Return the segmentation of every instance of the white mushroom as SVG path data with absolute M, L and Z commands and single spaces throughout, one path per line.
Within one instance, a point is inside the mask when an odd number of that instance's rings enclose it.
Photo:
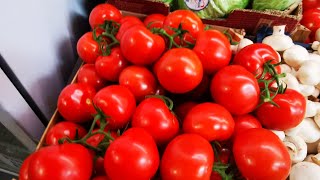
M 319 140 L 313 143 L 307 143 L 307 145 L 308 151 L 307 149 L 308 153 L 309 154 L 317 154 L 318 152 L 318 147 L 320 142 L 320 138 Z
M 319 180 L 320 174 L 320 166 L 317 165 L 313 163 L 309 162 L 300 162 L 296 164 L 291 168 L 291 172 L 289 177 L 290 179 L 291 180 Z
M 249 45 L 253 44 L 253 41 L 249 40 L 251 39 L 244 38 L 240 40 L 239 44 L 235 45 L 231 45 L 232 53 L 234 54 L 238 53 L 241 49 Z
M 297 136 L 291 136 L 293 137 L 286 136 L 283 142 L 284 144 L 287 148 L 290 155 L 290 156 L 292 163 L 296 163 L 301 162 L 306 158 L 307 154 L 307 145 L 301 137 Z
M 286 73 L 286 76 L 281 78 L 281 82 L 282 81 L 286 84 L 288 89 L 292 89 L 297 91 L 300 92 L 300 85 L 296 77 L 290 73 Z
M 273 48 L 274 50 L 279 51 L 284 51 L 294 45 L 294 44 L 292 40 L 289 36 L 285 35 L 285 25 L 282 25 L 278 26 L 274 26 L 273 29 L 273 33 L 271 36 L 267 36 L 267 37 L 263 39 L 262 43 L 267 44 Z
M 297 136 L 297 135 L 302 127 L 301 125 L 300 127 L 301 122 L 299 125 L 293 128 L 285 130 L 285 135 L 290 136 Z
M 314 117 L 317 113 L 318 107 L 315 102 L 308 100 L 307 101 L 306 106 L 306 110 L 305 117 Z
M 316 88 L 315 88 L 311 95 L 312 96 L 315 98 L 317 98 L 320 94 L 320 90 Z
M 320 138 L 320 130 L 318 126 L 316 124 L 313 119 L 309 118 L 305 118 L 298 126 L 302 126 L 301 127 L 297 134 L 299 136 L 307 143 L 312 143 L 318 141 Z
M 320 62 L 320 55 L 318 54 L 313 53 L 309 53 L 309 60 L 314 61 Z
M 316 88 L 312 85 L 299 84 L 300 91 L 299 91 L 303 96 L 307 97 L 312 95 Z
M 320 44 L 320 42 L 318 41 L 314 41 L 311 46 L 312 49 L 316 51 L 317 51 Z
M 316 41 L 320 41 L 320 28 L 318 29 L 317 30 L 315 34 L 315 39 Z
M 269 130 L 279 137 L 279 138 L 282 142 L 285 138 L 285 134 L 284 131 L 273 130 Z
M 290 73 L 292 70 L 290 66 L 286 64 L 282 64 L 280 65 L 281 73 Z
M 316 154 L 310 154 L 308 155 L 307 156 L 303 161 L 305 162 L 309 162 L 313 163 L 313 160 L 310 158 Z
M 320 166 L 320 153 L 318 153 L 318 154 L 311 157 L 312 161 L 316 164 Z
M 314 116 L 314 120 L 317 125 L 320 128 L 320 112 L 317 112 L 317 114 Z M 317 108 L 318 111 L 320 110 Z M 319 152 L 320 152 L 320 149 L 319 149 Z M 319 107 L 319 106 L 318 106 Z
M 284 51 L 283 56 L 284 61 L 290 66 L 294 67 L 295 68 L 299 68 L 305 61 L 309 60 L 309 52 L 303 47 L 299 45 L 295 45 Z
M 299 81 L 303 84 L 310 85 L 318 85 L 316 84 L 320 83 L 320 62 L 312 61 L 305 61 L 300 68 L 297 73 L 297 77 Z

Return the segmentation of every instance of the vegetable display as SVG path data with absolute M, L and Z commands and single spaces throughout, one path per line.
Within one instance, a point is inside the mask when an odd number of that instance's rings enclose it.
M 132 16 L 124 16 L 115 6 L 105 3 L 96 6 L 90 13 L 89 22 L 92 29 L 80 38 L 77 45 L 78 54 L 84 63 L 79 70 L 75 81 L 62 90 L 57 101 L 57 106 L 59 121 L 48 130 L 43 147 L 30 155 L 21 166 L 19 179 L 26 180 L 65 179 L 78 180 L 158 180 L 219 180 L 243 179 L 276 180 L 290 179 L 301 180 L 305 177 L 309 179 L 320 179 L 320 103 L 318 97 L 320 93 L 320 43 L 316 41 L 312 44 L 313 53 L 298 45 L 294 45 L 292 39 L 284 33 L 285 26 L 275 26 L 273 34 L 264 38 L 263 43 L 256 43 L 244 37 L 237 46 L 231 43 L 228 34 L 206 27 L 198 16 L 190 10 L 177 10 L 166 16 L 159 14 L 152 14 L 142 19 Z M 245 7 L 249 2 L 245 0 L 216 1 L 210 0 L 208 6 L 214 4 L 224 15 L 237 6 Z

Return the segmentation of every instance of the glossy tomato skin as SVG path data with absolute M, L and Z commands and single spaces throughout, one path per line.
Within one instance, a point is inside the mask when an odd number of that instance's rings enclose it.
M 126 31 L 122 37 L 120 43 L 120 48 L 124 57 L 130 62 L 136 65 L 149 65 L 158 60 L 164 51 L 165 49 L 165 43 L 164 39 L 160 36 L 155 34 L 152 34 L 146 27 L 142 26 L 134 26 Z
M 94 64 L 85 64 L 79 69 L 77 77 L 77 82 L 80 83 L 85 83 L 95 88 L 96 91 L 100 90 L 102 88 L 106 85 L 106 81 L 101 77 L 100 77 L 96 71 L 95 66 Z
M 185 93 L 190 91 L 197 87 L 200 83 L 202 79 L 203 75 L 203 68 L 201 62 L 197 56 L 192 50 L 185 48 L 176 48 L 169 50 L 161 57 L 159 61 L 157 61 L 155 65 L 155 69 L 156 75 L 161 85 L 167 90 L 172 93 Z
M 68 179 L 73 180 L 86 180 L 90 179 L 93 165 L 91 156 L 89 152 L 86 148 L 81 145 L 77 144 L 71 144 L 67 144 L 57 145 L 44 147 L 35 153 L 30 161 L 28 173 L 29 173 L 29 178 L 33 180 L 41 180 L 48 179 L 63 180 Z
M 105 3 L 104 4 L 100 4 L 94 7 L 89 16 L 89 23 L 91 27 L 92 28 L 96 27 L 99 25 L 104 24 L 105 20 L 111 20 L 119 23 L 122 17 L 121 13 L 117 8 L 112 5 Z
M 269 129 L 279 130 L 283 131 L 295 127 L 300 124 L 304 117 L 306 108 L 306 101 L 304 97 L 300 93 L 296 91 L 288 88 L 284 94 L 277 94 L 273 100 L 280 107 L 277 107 L 269 103 L 265 103 L 260 106 L 256 111 L 256 115 L 258 119 L 262 125 Z
M 68 137 L 73 140 L 76 136 L 76 131 L 78 131 L 78 138 L 80 138 L 84 137 L 87 133 L 87 131 L 81 126 L 71 122 L 63 121 L 61 122 L 60 122 L 55 125 L 50 129 L 49 130 L 46 136 L 46 144 L 49 145 L 58 145 L 59 143 L 58 144 L 59 139 L 66 137 Z
M 186 133 L 194 133 L 200 135 L 209 141 L 213 141 L 216 140 L 221 141 L 229 139 L 232 135 L 234 130 L 234 121 L 230 113 L 222 106 L 218 104 L 208 102 L 206 103 L 202 103 L 197 105 L 190 110 L 186 116 L 183 122 L 183 131 Z
M 256 128 L 262 128 L 262 126 L 260 122 L 259 122 L 257 118 L 252 115 L 248 114 L 246 114 L 244 115 L 234 116 L 233 118 L 235 123 L 234 134 L 233 132 L 233 137 L 236 137 L 238 134 L 243 132 L 249 129 Z
M 185 102 L 179 105 L 175 108 L 175 113 L 180 121 L 180 122 L 184 122 L 183 121 L 188 113 L 192 108 L 198 104 L 197 102 L 192 101 L 189 101 Z
M 226 66 L 230 63 L 232 53 L 231 50 L 231 46 L 226 36 L 220 32 L 216 30 L 208 30 L 200 33 L 196 41 L 195 48 L 194 46 L 193 50 L 198 56 L 201 61 L 202 64 L 204 69 L 204 73 L 211 74 L 222 68 Z
M 316 8 L 316 7 L 313 8 L 308 10 L 303 13 L 303 17 L 300 23 L 306 27 L 311 30 L 310 38 L 313 42 L 315 33 L 320 27 L 320 7 Z
M 263 66 L 266 62 L 271 60 L 271 64 L 276 64 L 280 62 L 279 56 L 275 50 L 270 46 L 265 44 L 260 43 L 256 43 L 245 47 L 238 52 L 235 56 L 233 61 L 233 65 L 234 64 L 240 65 L 244 67 L 250 72 L 255 75 L 260 76 L 262 76 L 261 75 L 263 71 Z M 276 69 L 279 74 L 281 70 L 279 66 L 277 66 Z
M 161 160 L 160 170 L 161 178 L 164 180 L 208 180 L 210 177 L 214 160 L 214 156 L 212 148 L 210 144 L 207 140 L 196 134 L 183 134 L 174 138 L 168 145 L 165 150 Z
M 160 159 L 158 151 L 156 144 L 151 135 L 141 128 L 130 128 L 121 136 L 114 141 L 108 148 L 105 155 L 105 169 L 108 176 L 113 180 L 133 180 L 131 179 L 147 180 L 151 179 L 155 174 L 159 166 Z
M 166 17 L 167 16 L 165 16 L 161 14 L 150 14 L 152 15 L 148 15 L 144 20 L 144 22 L 143 22 L 145 26 L 149 29 L 156 28 L 162 28 L 163 26 L 164 21 Z
M 231 65 L 223 68 L 216 73 L 212 79 L 210 88 L 211 94 L 215 102 L 223 106 L 230 112 L 235 115 L 239 115 L 246 114 L 254 110 L 254 108 L 258 105 L 260 92 L 259 86 L 255 76 L 248 71 L 244 67 L 237 65 Z
M 144 100 L 138 105 L 134 114 L 132 118 L 132 127 L 139 127 L 145 129 L 154 139 L 158 145 L 162 145 L 167 143 L 177 135 L 179 130 L 179 123 L 177 119 L 167 106 L 163 99 L 151 97 Z
M 116 33 L 116 38 L 120 41 L 125 32 L 129 29 L 137 25 L 143 26 L 144 25 L 142 21 L 136 17 L 134 16 L 127 16 L 121 19 L 123 20 L 120 21 L 120 25 L 121 24 L 117 34 Z
M 273 179 L 284 180 L 288 177 L 290 171 L 291 163 L 290 156 L 286 148 L 279 138 L 274 134 L 270 131 L 262 128 L 256 128 L 254 129 L 250 129 L 244 132 L 239 134 L 235 139 L 233 147 L 233 152 L 236 163 L 241 173 L 246 179 L 251 180 L 255 179 L 264 180 L 269 180 Z
M 112 129 L 117 129 L 122 127 L 128 123 L 136 107 L 136 103 L 135 98 L 131 91 L 125 87 L 120 85 L 111 85 L 109 86 L 104 88 L 99 91 L 94 98 L 93 101 L 97 107 L 101 109 L 109 118 L 107 118 L 108 124 L 111 130 Z
M 32 154 L 30 154 L 23 162 L 20 168 L 19 173 L 19 180 L 32 180 L 29 177 L 29 166 L 32 156 L 33 158 L 34 153 Z
M 125 68 L 121 73 L 119 79 L 119 84 L 124 86 L 128 88 L 134 95 L 137 101 L 141 101 L 146 97 L 144 96 L 155 94 L 157 86 L 157 83 L 155 78 L 151 71 L 149 71 L 146 67 L 138 66 L 133 66 L 135 65 Z
M 96 61 L 95 64 L 95 69 L 99 76 L 108 81 L 117 82 L 119 79 L 120 74 L 123 69 L 129 65 L 129 63 L 123 56 L 121 52 L 119 47 L 116 47 L 111 50 L 111 54 L 108 56 L 99 56 Z
M 94 161 L 94 166 L 93 164 L 94 169 L 94 173 L 97 177 L 98 175 L 102 176 L 106 176 L 106 173 L 104 167 L 104 157 L 98 156 L 100 157 L 97 157 Z
M 82 123 L 93 119 L 93 115 L 95 114 L 95 110 L 93 104 L 92 105 L 92 100 L 96 93 L 95 89 L 92 87 L 86 84 L 78 83 L 74 83 L 76 84 L 71 84 L 66 86 L 61 92 L 58 98 L 58 101 L 57 108 L 62 117 L 66 120 L 69 121 L 76 123 Z
M 80 38 L 77 43 L 77 52 L 79 56 L 84 62 L 89 64 L 93 64 L 101 53 L 100 49 L 99 48 L 99 44 L 93 39 L 93 35 L 92 32 L 87 32 L 81 37 Z
M 97 176 L 92 179 L 93 180 L 110 180 L 110 178 L 106 176 Z
M 315 7 L 320 7 L 320 1 L 318 0 L 303 0 L 303 10 L 304 12 L 310 9 L 317 8 Z

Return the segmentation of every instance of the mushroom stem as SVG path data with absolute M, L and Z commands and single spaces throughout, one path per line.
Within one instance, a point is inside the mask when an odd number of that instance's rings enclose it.
M 292 163 L 296 163 L 301 162 L 306 158 L 307 154 L 307 145 L 301 137 L 297 136 L 294 136 L 290 137 L 285 137 L 284 141 L 284 145 L 288 148 L 288 151 L 290 155 L 292 162 Z

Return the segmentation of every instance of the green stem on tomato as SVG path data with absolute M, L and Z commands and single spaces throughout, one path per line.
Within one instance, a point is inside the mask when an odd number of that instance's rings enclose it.
M 168 109 L 172 111 L 173 107 L 173 105 L 174 105 L 172 100 L 169 98 L 165 96 L 161 95 L 147 95 L 146 98 L 158 98 L 162 100 L 167 105 Z

